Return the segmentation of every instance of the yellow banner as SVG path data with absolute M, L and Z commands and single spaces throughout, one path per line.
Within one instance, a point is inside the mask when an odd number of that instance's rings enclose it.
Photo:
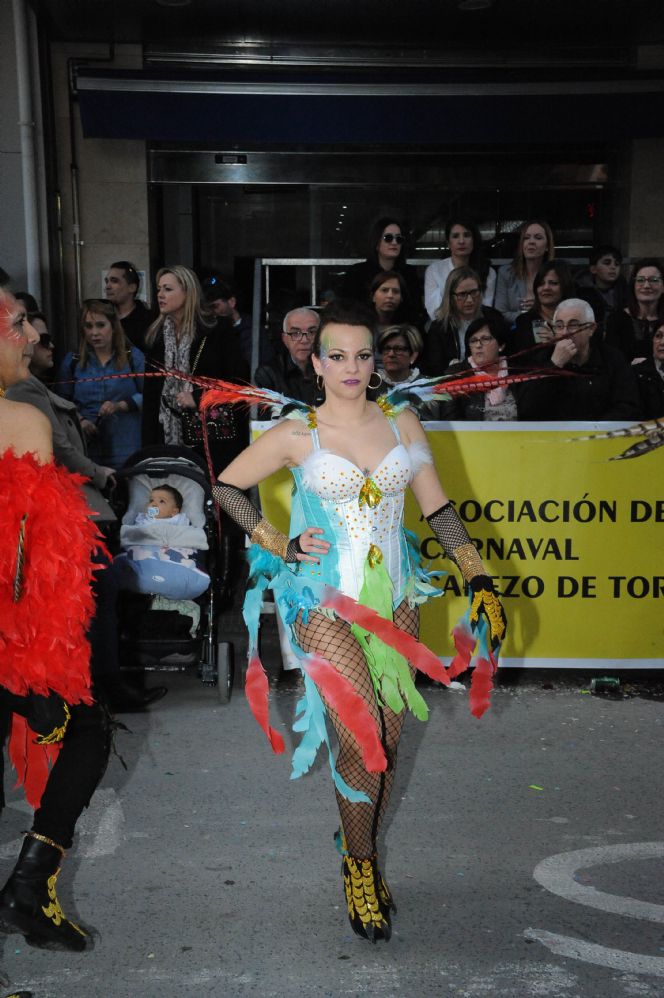
M 664 519 L 664 453 L 661 449 L 635 459 L 611 461 L 628 446 L 624 439 L 580 441 L 582 434 L 624 427 L 628 424 L 476 423 L 425 423 L 438 474 L 501 592 L 509 623 L 501 661 L 504 666 L 574 668 L 664 668 L 664 568 L 662 530 Z M 450 629 L 466 608 L 457 570 L 450 565 L 422 517 L 412 493 L 407 492 L 405 524 L 418 535 L 425 562 L 448 573 L 439 582 L 446 595 L 423 606 L 421 638 L 442 657 L 450 656 Z M 259 486 L 265 517 L 287 533 L 292 479 L 286 470 Z M 270 424 L 254 424 L 256 433 Z

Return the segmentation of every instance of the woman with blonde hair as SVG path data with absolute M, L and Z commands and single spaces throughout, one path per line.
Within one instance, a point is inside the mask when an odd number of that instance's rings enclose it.
M 428 329 L 425 340 L 424 351 L 420 361 L 420 368 L 425 375 L 437 376 L 443 374 L 450 363 L 465 357 L 464 334 L 471 322 L 481 317 L 500 317 L 495 308 L 482 304 L 482 287 L 480 278 L 476 271 L 469 267 L 458 267 L 448 275 L 441 303 L 435 314 L 435 319 Z
M 223 332 L 215 316 L 207 312 L 202 303 L 201 288 L 196 274 L 182 264 L 160 269 L 157 274 L 157 301 L 159 315 L 145 336 L 147 368 L 161 368 L 181 372 L 181 376 L 146 379 L 143 412 L 142 441 L 144 446 L 163 443 L 177 445 L 190 444 L 192 439 L 185 424 L 197 408 L 200 392 L 185 376 L 195 374 L 228 380 L 245 379 L 248 373 L 238 338 Z M 228 427 L 228 437 L 212 447 L 213 464 L 223 466 L 244 446 L 244 439 L 238 439 L 237 427 Z
M 83 302 L 80 314 L 80 338 L 78 351 L 66 355 L 59 369 L 57 389 L 60 395 L 76 404 L 89 455 L 96 464 L 116 469 L 140 446 L 140 413 L 142 402 L 144 355 L 127 341 L 113 304 L 103 299 L 88 299 Z M 127 377 L 105 377 L 108 375 L 127 375 Z
M 531 309 L 535 303 L 533 285 L 536 275 L 543 264 L 555 258 L 555 241 L 551 226 L 544 220 L 531 220 L 523 223 L 520 229 L 519 239 L 512 263 L 503 266 L 499 269 L 496 287 L 495 308 L 500 311 L 508 322 L 512 323 L 518 315 Z

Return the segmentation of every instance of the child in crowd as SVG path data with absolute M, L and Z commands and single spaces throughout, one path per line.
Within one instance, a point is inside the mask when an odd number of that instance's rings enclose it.
M 580 288 L 591 287 L 601 296 L 605 307 L 605 314 L 621 310 L 625 307 L 627 296 L 627 284 L 621 273 L 623 258 L 622 254 L 618 248 L 609 244 L 604 244 L 595 248 L 589 256 L 589 269 L 577 277 L 577 283 Z

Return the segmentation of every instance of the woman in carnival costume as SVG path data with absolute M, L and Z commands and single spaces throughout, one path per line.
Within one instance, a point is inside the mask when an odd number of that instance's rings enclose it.
M 91 593 L 92 555 L 99 538 L 80 488 L 83 479 L 53 464 L 50 425 L 46 417 L 32 406 L 5 399 L 5 389 L 28 376 L 32 349 L 40 337 L 26 319 L 25 309 L 8 293 L 0 290 L 0 593 L 0 732 L 2 739 L 10 728 L 10 756 L 35 814 L 31 830 L 26 834 L 18 860 L 0 895 L 0 931 L 22 934 L 31 946 L 80 952 L 93 946 L 90 934 L 66 918 L 56 895 L 56 883 L 65 850 L 71 846 L 76 821 L 88 803 L 105 770 L 110 746 L 107 716 L 92 699 L 86 630 L 94 606 Z
M 337 842 L 342 854 L 342 876 L 352 930 L 372 941 L 390 938 L 393 897 L 377 865 L 376 840 L 395 776 L 397 749 L 406 707 L 423 720 L 428 710 L 414 683 L 415 666 L 443 683 L 468 666 L 473 648 L 480 641 L 470 707 L 479 716 L 486 707 L 505 622 L 502 608 L 479 556 L 437 476 L 424 431 L 408 404 L 408 397 L 432 398 L 432 381 L 414 383 L 372 402 L 367 399 L 367 389 L 376 387 L 370 313 L 353 303 L 335 302 L 324 311 L 311 358 L 325 401 L 315 410 L 273 394 L 270 400 L 281 406 L 284 418 L 235 459 L 221 474 L 213 492 L 219 504 L 250 536 L 250 583 L 244 610 L 251 636 L 246 688 L 250 706 L 276 751 L 284 751 L 283 738 L 268 724 L 267 681 L 256 651 L 259 609 L 264 588 L 271 587 L 303 669 L 305 690 L 294 729 L 303 734 L 293 757 L 294 777 L 309 770 L 319 745 L 327 744 L 341 819 Z M 404 492 L 409 484 L 430 526 L 468 584 L 471 606 L 455 633 L 458 654 L 449 672 L 418 639 L 418 604 L 439 593 L 415 562 L 416 553 L 403 527 Z M 267 522 L 243 492 L 286 465 L 295 479 L 289 539 Z M 266 402 L 259 390 L 224 387 L 205 396 L 204 406 L 220 401 Z M 340 748 L 334 764 L 324 717 L 334 725 Z

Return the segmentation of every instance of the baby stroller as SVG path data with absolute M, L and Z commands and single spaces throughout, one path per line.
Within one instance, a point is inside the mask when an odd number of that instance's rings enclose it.
M 123 668 L 144 670 L 155 669 L 178 672 L 194 665 L 203 684 L 217 687 L 219 702 L 226 703 L 230 699 L 234 676 L 234 651 L 232 643 L 222 640 L 219 616 L 224 594 L 230 587 L 230 563 L 228 542 L 226 536 L 219 537 L 210 485 L 204 460 L 189 448 L 177 446 L 151 446 L 134 453 L 116 474 L 117 488 L 114 497 L 114 507 L 123 524 L 133 524 L 138 513 L 144 510 L 151 490 L 159 484 L 168 484 L 177 489 L 183 497 L 183 510 L 192 526 L 202 528 L 209 550 L 198 552 L 204 562 L 199 566 L 210 576 L 211 582 L 205 593 L 194 600 L 170 600 L 159 594 L 123 592 L 119 601 L 120 651 Z

